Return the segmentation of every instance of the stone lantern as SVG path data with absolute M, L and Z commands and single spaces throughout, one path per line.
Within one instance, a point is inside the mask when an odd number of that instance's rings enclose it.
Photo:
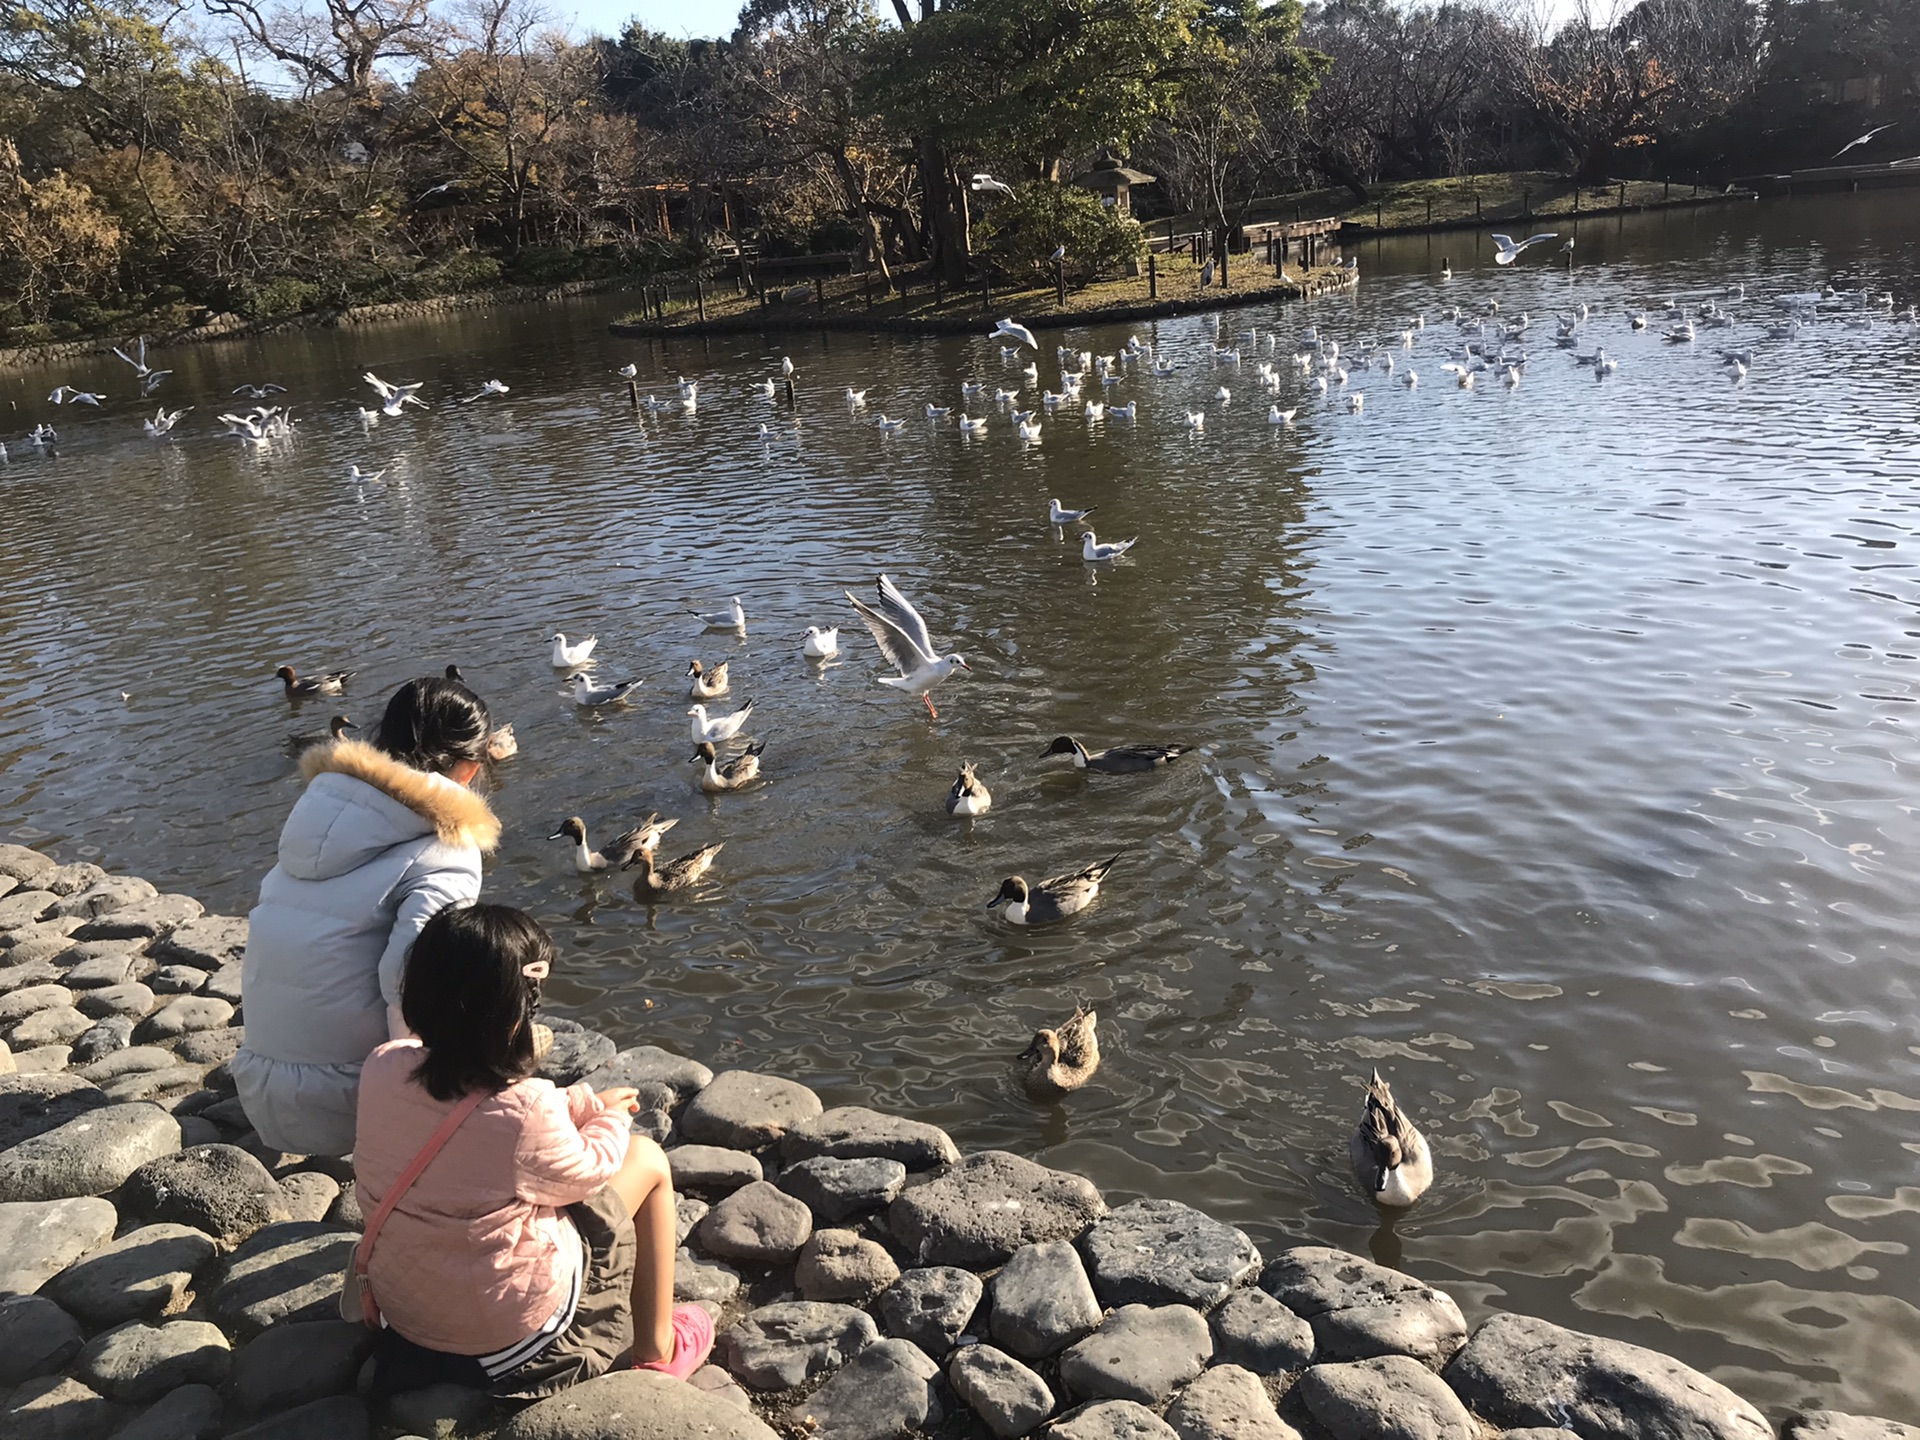
M 1157 184 L 1157 177 L 1127 166 L 1124 159 L 1110 148 L 1104 150 L 1096 157 L 1090 170 L 1073 178 L 1070 183 L 1097 193 L 1102 197 L 1102 204 L 1122 215 L 1130 215 L 1130 191 L 1133 186 Z

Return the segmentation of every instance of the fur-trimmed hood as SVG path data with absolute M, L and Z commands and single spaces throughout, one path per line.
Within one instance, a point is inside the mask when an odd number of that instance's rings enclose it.
M 412 768 L 363 741 L 343 739 L 307 752 L 301 770 L 310 783 L 291 815 L 281 841 L 280 863 L 302 878 L 325 878 L 351 870 L 383 850 L 431 835 L 447 846 L 490 853 L 499 841 L 502 826 L 482 797 L 447 778 Z

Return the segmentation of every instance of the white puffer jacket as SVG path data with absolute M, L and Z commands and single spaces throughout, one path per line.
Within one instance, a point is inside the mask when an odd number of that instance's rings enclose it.
M 408 948 L 428 919 L 446 905 L 476 901 L 481 887 L 481 856 L 497 844 L 501 826 L 481 796 L 447 778 L 411 768 L 363 742 L 343 740 L 310 752 L 302 764 L 309 783 L 282 830 L 277 863 L 262 882 L 259 905 L 252 911 L 243 975 L 245 1042 L 230 1064 L 247 1116 L 266 1143 L 294 1153 L 342 1155 L 351 1152 L 360 1065 L 373 1049 L 399 1033 L 400 984 Z

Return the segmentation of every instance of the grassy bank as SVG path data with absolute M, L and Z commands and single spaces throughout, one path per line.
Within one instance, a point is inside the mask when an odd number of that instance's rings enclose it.
M 1372 200 L 1360 202 L 1346 189 L 1308 192 L 1300 201 L 1308 214 L 1336 214 L 1348 225 L 1385 232 L 1461 226 L 1496 221 L 1561 219 L 1578 214 L 1652 208 L 1736 198 L 1686 182 L 1615 180 L 1577 185 L 1566 176 L 1546 171 L 1524 171 L 1382 184 L 1374 188 Z
M 773 295 L 770 303 L 737 293 L 731 286 L 704 294 L 704 312 L 690 281 L 668 287 L 660 311 L 636 311 L 615 321 L 616 334 L 661 335 L 765 329 L 867 329 L 919 333 L 968 333 L 994 317 L 1012 316 L 1035 328 L 1138 319 L 1253 303 L 1288 301 L 1345 287 L 1352 282 L 1347 272 L 1325 266 L 1309 272 L 1289 266 L 1282 277 L 1250 257 L 1233 257 L 1226 287 L 1199 288 L 1199 270 L 1186 256 L 1155 256 L 1153 276 L 1117 277 L 1066 290 L 1064 301 L 1052 286 L 994 287 L 989 293 L 936 291 L 923 275 L 895 278 L 905 286 L 889 293 L 877 277 L 857 274 L 825 277 L 801 300 L 786 302 Z

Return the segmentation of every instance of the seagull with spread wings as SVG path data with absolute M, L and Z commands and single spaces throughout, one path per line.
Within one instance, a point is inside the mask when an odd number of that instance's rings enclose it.
M 897 676 L 881 676 L 877 683 L 921 697 L 932 717 L 938 717 L 929 692 L 957 669 L 971 669 L 960 654 L 937 655 L 924 619 L 884 573 L 877 579 L 878 603 L 872 606 L 847 591 L 847 598 L 865 622 L 884 658 L 898 670 Z
M 1505 266 L 1512 265 L 1527 248 L 1559 237 L 1555 231 L 1531 236 L 1522 241 L 1516 242 L 1506 235 L 1495 233 L 1490 236 L 1498 249 L 1494 257 L 1496 265 Z
M 1837 159 L 1854 148 L 1867 144 L 1884 131 L 1893 127 L 1896 122 L 1890 122 L 1874 128 L 1851 141 L 1836 152 L 1832 158 Z

